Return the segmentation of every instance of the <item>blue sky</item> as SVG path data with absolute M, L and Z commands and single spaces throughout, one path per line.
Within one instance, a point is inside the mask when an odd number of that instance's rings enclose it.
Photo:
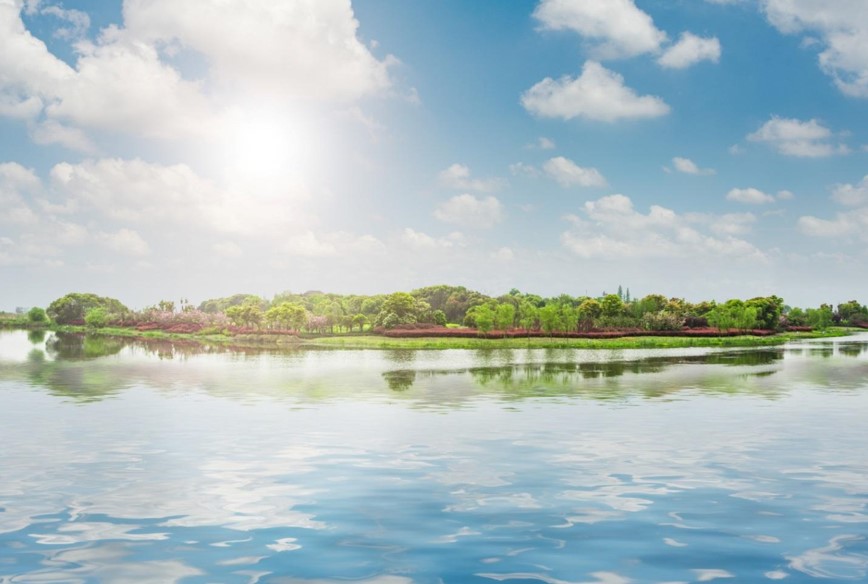
M 254 11 L 247 2 L 129 0 L 125 2 L 0 0 L 0 308 L 45 304 L 68 291 L 94 291 L 137 306 L 184 297 L 194 301 L 244 291 L 269 296 L 284 290 L 376 293 L 451 282 L 498 295 L 514 287 L 539 294 L 598 294 L 623 286 L 636 295 L 660 293 L 696 300 L 778 294 L 793 305 L 808 306 L 868 297 L 868 3 L 859 0 L 640 0 L 432 1 L 332 0 L 265 3 Z

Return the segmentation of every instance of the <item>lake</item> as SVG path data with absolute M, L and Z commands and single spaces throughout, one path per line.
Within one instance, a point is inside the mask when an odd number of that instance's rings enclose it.
M 868 577 L 868 334 L 761 349 L 385 351 L 375 350 L 303 350 L 275 353 L 198 347 L 191 344 L 0 331 L 0 582 L 306 583 L 359 582 L 367 584 L 470 583 L 787 582 L 860 582 Z

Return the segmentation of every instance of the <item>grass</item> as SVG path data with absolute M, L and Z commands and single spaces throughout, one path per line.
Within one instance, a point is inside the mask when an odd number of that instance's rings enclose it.
M 378 336 L 369 336 L 349 338 L 333 337 L 326 337 L 305 341 L 306 345 L 336 348 L 359 349 L 440 349 L 549 348 L 592 349 L 674 348 L 695 347 L 753 347 L 774 346 L 800 339 L 835 337 L 850 334 L 851 330 L 838 327 L 821 331 L 806 333 L 784 333 L 767 337 L 744 336 L 726 337 L 627 337 L 608 339 L 558 338 L 522 338 L 486 339 L 434 337 L 424 338 L 393 338 Z
M 196 342 L 207 344 L 269 348 L 296 348 L 309 347 L 343 349 L 407 349 L 430 350 L 461 349 L 522 349 L 531 348 L 580 349 L 639 349 L 705 347 L 757 347 L 774 346 L 801 339 L 837 337 L 851 334 L 855 329 L 833 327 L 824 331 L 782 333 L 777 335 L 765 337 L 746 336 L 724 337 L 628 337 L 605 339 L 559 338 L 521 338 L 487 339 L 440 337 L 406 338 L 394 338 L 368 334 L 342 335 L 301 338 L 286 335 L 201 333 L 171 333 L 163 331 L 140 331 L 132 328 L 108 327 L 95 330 L 80 326 L 50 326 L 51 330 L 118 337 Z

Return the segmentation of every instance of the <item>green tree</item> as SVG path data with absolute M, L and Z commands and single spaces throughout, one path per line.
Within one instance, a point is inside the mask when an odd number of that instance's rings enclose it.
M 39 307 L 33 307 L 28 311 L 27 316 L 29 322 L 35 324 L 41 324 L 46 323 L 48 319 L 45 310 Z
M 382 310 L 388 313 L 394 313 L 400 319 L 410 316 L 415 316 L 414 313 L 416 306 L 416 300 L 411 294 L 404 292 L 396 292 L 387 296 L 383 304 Z
M 447 322 L 447 318 L 445 312 L 439 309 L 433 311 L 432 316 L 433 321 L 435 325 L 442 326 L 446 326 Z
M 603 311 L 601 303 L 594 299 L 586 299 L 578 306 L 578 325 L 581 330 L 590 330 L 594 328 L 596 320 L 602 315 Z
M 809 325 L 813 328 L 823 330 L 831 326 L 833 319 L 833 311 L 831 305 L 824 304 L 817 309 L 806 309 L 806 318 Z
M 522 328 L 529 331 L 537 328 L 539 319 L 539 309 L 531 302 L 525 299 L 522 302 L 520 306 L 520 312 L 519 321 Z
M 252 327 L 257 328 L 261 326 L 263 319 L 263 311 L 258 301 L 249 301 L 242 304 L 230 307 L 226 309 L 225 314 L 232 322 L 238 326 Z
M 109 314 L 105 308 L 101 307 L 96 307 L 88 310 L 84 319 L 86 325 L 91 328 L 102 328 L 108 325 L 109 319 Z
M 363 332 L 364 328 L 368 321 L 368 319 L 363 313 L 359 313 L 352 317 L 352 324 L 359 327 L 359 332 Z
M 853 326 L 857 326 L 868 323 L 868 309 L 855 300 L 851 300 L 844 303 L 838 304 L 837 309 L 838 318 L 840 319 L 841 324 Z
M 495 327 L 499 330 L 506 331 L 513 328 L 515 318 L 516 310 L 514 305 L 510 303 L 502 303 L 497 306 L 495 314 Z
M 484 304 L 478 306 L 473 309 L 473 314 L 477 330 L 481 333 L 486 334 L 492 330 L 495 322 L 495 313 L 488 304 Z
M 546 334 L 550 335 L 554 332 L 563 328 L 561 318 L 560 306 L 554 303 L 549 303 L 542 307 L 539 312 L 540 327 Z
M 95 308 L 103 308 L 108 316 L 113 320 L 121 319 L 129 313 L 129 309 L 116 299 L 107 297 L 103 297 L 90 293 L 71 293 L 52 301 L 47 310 L 47 315 L 55 322 L 59 324 L 77 324 L 84 322 L 87 312 Z
M 600 304 L 603 316 L 612 317 L 620 315 L 624 312 L 624 306 L 620 297 L 616 294 L 608 294 L 601 299 Z
M 752 298 L 744 303 L 746 307 L 755 309 L 756 313 L 756 326 L 763 329 L 770 330 L 775 330 L 779 328 L 780 324 L 780 319 L 784 304 L 782 299 L 773 295 L 774 296 Z

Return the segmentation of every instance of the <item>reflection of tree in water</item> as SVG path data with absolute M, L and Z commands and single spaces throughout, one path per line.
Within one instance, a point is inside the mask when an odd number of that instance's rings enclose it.
M 856 357 L 868 351 L 868 343 L 862 342 L 843 342 L 838 345 L 839 352 L 843 355 L 851 357 Z
M 387 371 L 382 374 L 388 385 L 390 390 L 402 392 L 412 387 L 416 379 L 416 372 L 413 370 L 398 370 L 394 371 Z
M 86 335 L 77 333 L 62 333 L 58 332 L 51 337 L 46 344 L 47 351 L 54 359 L 60 361 L 94 359 L 119 353 L 127 343 L 122 339 L 115 337 Z
M 35 345 L 42 344 L 45 340 L 46 334 L 45 330 L 36 329 L 34 330 L 30 330 L 27 334 L 29 342 Z
M 416 361 L 416 350 L 408 349 L 392 349 L 384 352 L 384 357 L 389 361 L 400 364 L 410 364 Z
M 519 398 L 544 395 L 583 395 L 592 399 L 609 399 L 623 397 L 636 391 L 636 386 L 606 382 L 630 373 L 637 376 L 662 372 L 671 366 L 689 364 L 757 367 L 773 364 L 783 358 L 783 351 L 774 350 L 723 352 L 692 356 L 656 357 L 630 361 L 626 360 L 572 363 L 568 362 L 501 366 L 497 367 L 479 367 L 466 370 L 477 384 L 486 388 L 505 390 L 511 398 Z M 708 390 L 734 392 L 747 378 L 773 375 L 776 371 L 758 370 L 741 376 L 717 375 L 707 377 Z M 658 387 L 651 385 L 641 389 L 649 397 L 659 397 L 681 387 Z

